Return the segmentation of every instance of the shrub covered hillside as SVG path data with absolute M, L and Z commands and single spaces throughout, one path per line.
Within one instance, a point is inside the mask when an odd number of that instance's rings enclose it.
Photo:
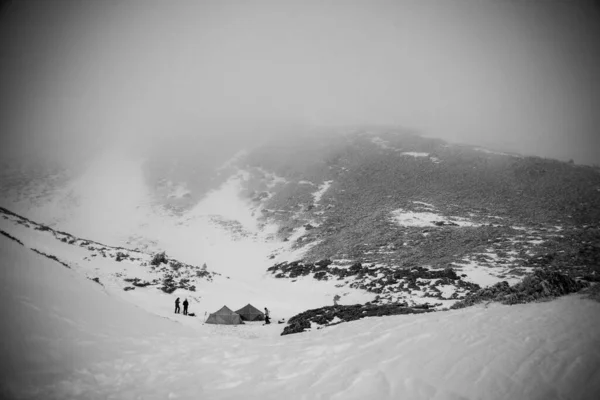
M 318 140 L 303 140 L 260 148 L 246 155 L 238 165 L 251 173 L 246 183 L 246 195 L 261 211 L 263 219 L 279 224 L 278 235 L 298 247 L 312 245 L 304 258 L 312 262 L 327 258 L 349 259 L 355 262 L 379 262 L 410 265 L 433 264 L 441 267 L 488 248 L 491 242 L 499 244 L 498 252 L 517 251 L 523 264 L 531 257 L 546 254 L 545 250 L 531 245 L 532 241 L 551 241 L 558 252 L 574 245 L 570 239 L 584 225 L 596 230 L 600 219 L 600 172 L 598 168 L 539 158 L 497 153 L 468 146 L 452 145 L 436 139 L 425 138 L 400 129 L 364 128 L 342 135 L 319 132 Z M 426 218 L 426 222 L 414 222 L 415 218 Z

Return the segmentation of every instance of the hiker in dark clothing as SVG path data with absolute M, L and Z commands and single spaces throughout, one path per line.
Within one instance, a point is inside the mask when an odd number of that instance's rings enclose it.
M 177 298 L 175 302 L 175 313 L 180 313 L 180 308 L 179 304 L 180 302 L 180 298 Z
M 265 324 L 270 324 L 270 320 L 269 311 L 266 307 L 264 308 L 265 312 Z
M 183 313 L 185 315 L 189 314 L 188 313 L 188 306 L 189 304 L 186 298 L 183 303 L 183 308 L 184 306 Z

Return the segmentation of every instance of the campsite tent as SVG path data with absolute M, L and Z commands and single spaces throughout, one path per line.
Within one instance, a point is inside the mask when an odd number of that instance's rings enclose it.
M 249 304 L 236 311 L 237 315 L 238 313 L 242 319 L 242 320 L 251 321 L 260 321 L 264 320 L 264 313 L 259 310 L 250 304 Z
M 227 306 L 223 306 L 220 310 L 210 314 L 205 323 L 212 324 L 221 324 L 232 325 L 243 324 L 239 314 L 232 312 Z

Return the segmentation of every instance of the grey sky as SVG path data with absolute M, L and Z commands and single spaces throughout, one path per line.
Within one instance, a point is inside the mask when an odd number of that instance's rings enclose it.
M 140 140 L 175 134 L 213 135 L 220 130 L 241 133 L 293 124 L 344 125 L 358 123 L 401 124 L 444 139 L 528 154 L 600 164 L 599 97 L 600 44 L 593 39 L 600 36 L 598 8 L 589 3 L 570 1 L 297 1 L 241 1 L 15 2 L 3 11 L 0 23 L 2 150 L 14 154 L 85 154 L 104 142 Z

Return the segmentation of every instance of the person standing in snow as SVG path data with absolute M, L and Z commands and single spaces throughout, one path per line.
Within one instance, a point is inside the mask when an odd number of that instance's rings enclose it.
M 179 307 L 180 302 L 180 298 L 177 298 L 175 302 L 175 313 L 180 313 L 180 305 Z
M 189 314 L 188 313 L 188 306 L 189 304 L 186 298 L 183 303 L 183 308 L 184 306 L 183 313 L 185 315 Z
M 266 307 L 264 308 L 265 312 L 265 324 L 270 324 L 270 320 L 269 311 Z

